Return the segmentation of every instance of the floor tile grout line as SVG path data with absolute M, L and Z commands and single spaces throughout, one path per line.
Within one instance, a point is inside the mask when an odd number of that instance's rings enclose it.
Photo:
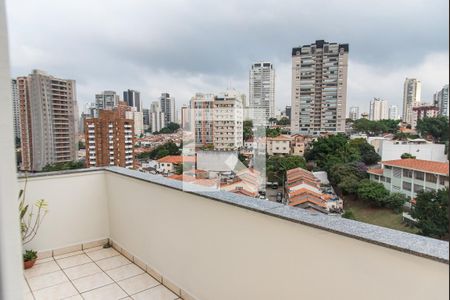
M 30 285 L 29 284 L 27 278 L 26 279 L 24 275 L 24 278 L 25 282 L 29 289 L 31 295 L 34 300 L 35 298 L 35 297 Z
M 80 295 L 81 297 L 81 293 L 80 292 L 69 277 L 62 267 L 60 266 L 56 260 L 55 258 L 55 260 L 57 264 L 61 269 L 65 276 L 66 276 L 70 283 L 74 288 L 77 292 L 79 296 Z
M 134 278 L 142 275 L 145 274 L 149 276 L 157 282 L 157 285 L 154 286 L 150 288 L 147 288 L 150 289 L 154 287 L 157 287 L 159 285 L 163 285 L 152 276 L 145 271 L 141 269 L 143 272 L 143 273 L 135 275 L 131 277 L 120 280 L 115 282 L 120 286 L 119 282 Z M 145 289 L 130 295 L 130 298 L 132 295 L 136 295 L 136 294 L 144 291 L 147 290 L 147 289 Z
M 131 296 L 115 281 L 110 275 L 105 272 L 107 271 L 103 271 L 103 270 L 102 268 L 103 273 L 107 275 L 105 276 L 108 276 L 113 282 L 114 283 L 122 290 L 125 294 L 126 295 L 129 297 Z M 94 262 L 101 270 L 100 266 L 98 266 L 98 265 L 94 260 Z M 119 253 L 118 251 L 119 255 L 122 255 Z M 125 296 L 124 298 L 126 298 Z

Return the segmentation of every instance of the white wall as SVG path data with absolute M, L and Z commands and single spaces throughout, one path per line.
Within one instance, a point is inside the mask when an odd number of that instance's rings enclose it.
M 117 174 L 106 172 L 106 178 L 109 201 L 110 230 L 111 238 L 183 289 L 200 299 L 228 300 L 251 299 L 265 300 L 284 299 L 448 299 L 449 278 L 448 265 L 311 227 L 284 220 L 140 180 Z
M 448 162 L 447 157 L 445 153 L 445 145 L 441 144 L 433 144 L 429 143 L 425 144 L 414 144 L 408 143 L 402 145 L 400 141 L 398 145 L 393 141 L 383 140 L 380 145 L 379 152 L 382 161 L 400 159 L 403 153 L 410 153 L 416 157 L 416 159 L 429 160 L 441 162 Z
M 3 0 L 0 0 L 0 103 L 2 107 L 0 111 L 0 157 L 2 158 L 0 168 L 0 299 L 19 299 L 23 296 L 21 287 L 23 282 L 21 250 L 17 203 L 17 184 L 16 180 L 13 118 L 13 106 L 11 96 L 11 79 L 9 69 L 8 39 L 7 34 L 5 4 Z
M 48 212 L 35 239 L 23 248 L 34 249 L 43 251 L 56 249 L 75 244 L 97 240 L 104 238 L 109 237 L 109 225 L 107 199 L 104 171 L 96 171 L 94 172 L 85 172 L 62 175 L 35 177 L 28 178 L 26 193 L 27 202 L 35 203 L 33 201 L 43 198 L 48 202 Z M 24 185 L 24 181 L 22 178 L 19 183 L 21 189 Z

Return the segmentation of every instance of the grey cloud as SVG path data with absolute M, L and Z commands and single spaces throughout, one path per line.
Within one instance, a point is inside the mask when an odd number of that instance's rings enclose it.
M 330 1 L 296 0 L 209 1 L 191 0 L 159 1 L 119 0 L 107 1 L 77 0 L 67 1 L 45 0 L 38 1 L 8 0 L 7 5 L 9 15 L 10 41 L 13 75 L 27 74 L 32 68 L 40 68 L 56 75 L 77 79 L 79 94 L 83 102 L 92 99 L 95 92 L 104 89 L 114 89 L 118 91 L 129 87 L 141 90 L 147 98 L 154 98 L 162 91 L 169 90 L 182 102 L 198 90 L 221 90 L 232 84 L 247 93 L 247 79 L 249 66 L 253 61 L 266 60 L 277 62 L 280 67 L 278 73 L 277 93 L 280 108 L 290 102 L 290 52 L 292 47 L 312 42 L 317 39 L 350 43 L 350 59 L 357 63 L 357 68 L 364 64 L 371 72 L 382 70 L 388 74 L 399 70 L 414 71 L 414 67 L 419 68 L 426 56 L 435 53 L 448 53 L 448 0 L 431 1 L 420 0 L 378 1 Z M 373 95 L 373 90 L 363 86 L 354 92 L 349 89 L 350 101 L 368 101 Z M 397 94 L 388 91 L 387 98 L 398 98 Z M 388 90 L 401 89 L 402 82 L 395 81 L 397 87 Z M 444 81 L 449 79 L 435 77 L 435 81 Z M 403 77 L 417 75 L 404 73 Z

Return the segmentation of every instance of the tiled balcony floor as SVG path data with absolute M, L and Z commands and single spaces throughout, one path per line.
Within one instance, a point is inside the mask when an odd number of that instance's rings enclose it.
M 45 300 L 60 299 L 103 299 L 107 300 L 122 299 L 131 299 L 168 300 L 181 299 L 152 277 L 112 248 L 97 247 L 83 251 L 79 251 L 44 259 L 38 260 L 32 268 L 24 271 L 24 286 L 25 299 Z

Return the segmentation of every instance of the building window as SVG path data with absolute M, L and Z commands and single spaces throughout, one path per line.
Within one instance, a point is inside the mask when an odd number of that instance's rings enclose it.
M 429 173 L 426 173 L 426 180 L 427 182 L 436 183 L 437 181 L 437 175 Z
M 374 179 L 377 180 L 379 180 L 379 176 L 378 175 L 374 175 Z
M 416 193 L 421 191 L 425 188 L 421 185 L 415 184 L 414 187 L 414 192 L 416 192 Z
M 391 183 L 391 178 L 387 177 L 386 178 L 386 183 Z
M 415 179 L 422 180 L 424 180 L 424 174 L 425 173 L 416 171 L 414 172 L 415 174 Z
M 407 182 L 403 182 L 403 183 L 402 185 L 404 190 L 411 191 L 411 183 Z
M 447 182 L 448 180 L 448 178 L 444 176 L 440 175 L 439 178 L 439 183 L 440 185 L 444 185 L 446 180 Z
M 402 176 L 401 175 L 401 169 L 399 168 L 393 168 L 393 176 L 398 177 Z
M 403 169 L 403 176 L 408 178 L 412 178 L 412 172 L 411 170 Z M 395 169 L 394 171 L 394 177 L 395 175 Z

